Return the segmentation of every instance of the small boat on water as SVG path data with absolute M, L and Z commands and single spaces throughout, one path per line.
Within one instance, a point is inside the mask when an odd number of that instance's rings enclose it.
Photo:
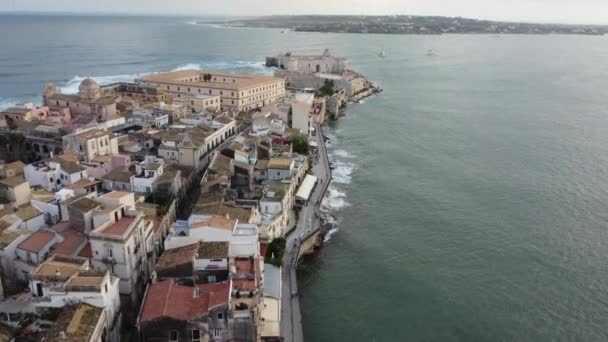
M 377 55 L 381 58 L 385 58 L 387 56 L 386 52 L 384 48 L 382 48 L 381 52 Z
M 426 56 L 434 56 L 434 54 L 433 50 L 427 50 Z

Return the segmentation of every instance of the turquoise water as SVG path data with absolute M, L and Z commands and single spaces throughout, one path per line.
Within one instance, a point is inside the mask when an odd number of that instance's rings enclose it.
M 279 30 L 218 28 L 188 24 L 186 18 L 51 17 L 0 17 L 0 38 L 0 106 L 27 99 L 38 100 L 43 83 L 49 79 L 71 91 L 84 76 L 95 76 L 102 82 L 132 79 L 136 74 L 187 66 L 268 73 L 261 65 L 265 56 L 287 50 L 317 52 L 327 47 L 351 60 L 351 65 L 385 88 L 383 95 L 349 107 L 346 118 L 330 126 L 330 151 L 337 167 L 325 208 L 338 226 L 318 255 L 304 262 L 300 275 L 305 334 L 308 341 L 608 341 L 608 215 L 605 208 L 608 201 L 608 41 L 606 37 L 568 36 L 392 36 L 292 33 L 281 34 Z M 376 54 L 385 46 L 389 57 L 379 60 Z

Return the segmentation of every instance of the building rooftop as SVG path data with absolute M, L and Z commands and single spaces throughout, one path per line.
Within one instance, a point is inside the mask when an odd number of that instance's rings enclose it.
M 22 170 L 26 167 L 26 166 L 27 165 L 20 161 L 17 161 L 7 164 L 4 166 L 5 170 L 13 169 Z
M 84 258 L 54 255 L 39 265 L 32 273 L 32 278 L 39 280 L 47 280 L 49 279 L 57 281 L 65 281 L 81 270 L 85 270 L 88 266 L 88 260 Z
M 18 186 L 26 182 L 27 182 L 23 176 L 13 176 L 15 177 L 11 177 L 0 180 L 0 184 L 2 184 L 8 187 L 13 188 Z
M 220 203 L 216 203 L 205 206 L 195 208 L 194 212 L 198 214 L 214 215 L 218 215 L 226 217 L 227 214 L 229 218 L 238 219 L 238 222 L 249 222 L 252 215 L 252 209 L 241 208 L 229 206 Z
M 199 242 L 192 244 L 168 250 L 162 253 L 156 265 L 155 270 L 160 273 L 166 270 L 172 270 L 181 265 L 190 264 L 192 263 L 199 247 Z M 190 275 L 192 270 L 190 268 Z
M 192 85 L 209 88 L 215 88 L 239 91 L 245 89 L 279 81 L 283 81 L 283 79 L 269 76 L 250 74 L 239 74 L 197 70 L 180 70 L 155 74 L 143 77 L 143 81 L 175 84 Z M 201 77 L 205 73 L 209 73 L 217 79 L 226 78 L 234 79 L 234 82 L 220 82 L 216 81 L 204 82 Z
M 83 245 L 87 240 L 85 235 L 79 232 L 72 228 L 68 228 L 58 233 L 63 237 L 64 241 L 58 244 L 52 254 L 65 255 L 74 255 L 78 253 Z
M 225 241 L 216 241 L 212 242 L 201 242 L 198 248 L 198 254 L 197 259 L 221 259 L 228 258 L 229 254 L 228 255 L 229 249 L 229 242 Z
M 80 133 L 76 133 L 76 135 L 80 137 L 80 138 L 87 139 L 97 138 L 110 134 L 109 132 L 98 129 L 92 129 Z
M 99 206 L 101 206 L 101 203 L 95 200 L 91 199 L 87 197 L 83 197 L 81 198 L 76 200 L 69 203 L 68 206 L 71 207 L 75 208 L 83 212 L 88 212 L 93 210 Z
M 46 203 L 50 203 L 56 200 L 55 199 L 54 193 L 48 191 L 43 188 L 39 187 L 37 187 L 31 189 L 32 195 L 32 199 L 41 202 Z
M 43 215 L 43 212 L 34 207 L 30 205 L 28 205 L 15 212 L 15 215 L 24 222 L 39 216 Z
M 124 234 L 135 220 L 136 218 L 137 217 L 124 216 L 124 217 L 112 224 L 107 227 L 100 232 L 103 234 L 119 236 L 123 236 Z
M 127 169 L 126 167 L 119 167 L 114 169 L 102 177 L 101 178 L 105 180 L 109 180 L 118 182 L 127 183 L 130 181 L 131 174 L 130 173 Z
M 195 223 L 191 225 L 191 228 L 210 227 L 215 228 L 226 229 L 232 231 L 237 223 L 237 220 L 218 215 L 214 215 L 207 221 Z
M 79 303 L 81 304 L 64 307 L 50 330 L 46 332 L 41 340 L 48 342 L 73 342 L 90 341 L 96 329 L 103 317 L 103 308 L 99 308 L 86 303 Z
M 64 186 L 64 188 L 71 189 L 80 189 L 93 186 L 102 182 L 97 181 L 86 179 L 79 179 L 79 180 L 71 184 Z
M 133 193 L 122 191 L 112 191 L 100 197 L 100 198 L 115 199 L 120 199 L 126 196 L 129 196 Z
M 293 160 L 288 158 L 273 158 L 268 161 L 267 168 L 270 169 L 279 169 L 288 170 L 290 169 L 293 162 Z
M 71 277 L 64 285 L 65 290 L 70 291 L 99 291 L 101 288 L 105 279 L 106 272 L 80 271 L 74 275 L 76 276 Z
M 40 230 L 35 232 L 17 246 L 17 248 L 31 252 L 38 253 L 46 246 L 55 238 L 55 233 L 51 231 L 44 230 Z
M 210 285 L 198 285 L 198 294 L 193 287 L 184 286 L 176 284 L 174 280 L 167 280 L 156 283 L 150 284 L 144 299 L 141 309 L 139 319 L 140 322 L 150 322 L 162 318 L 170 318 L 181 321 L 186 321 L 202 317 L 208 314 L 209 309 L 220 305 L 224 305 L 228 302 L 230 293 L 230 283 L 226 282 Z

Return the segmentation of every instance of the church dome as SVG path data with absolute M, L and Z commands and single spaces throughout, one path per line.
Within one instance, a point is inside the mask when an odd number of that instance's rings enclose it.
M 85 78 L 81 83 L 79 87 L 79 93 L 80 97 L 88 99 L 95 99 L 100 97 L 100 87 L 96 81 L 90 78 Z
M 51 82 L 47 82 L 44 86 L 43 90 L 43 94 L 46 95 L 51 95 L 55 94 L 59 92 L 57 87 Z

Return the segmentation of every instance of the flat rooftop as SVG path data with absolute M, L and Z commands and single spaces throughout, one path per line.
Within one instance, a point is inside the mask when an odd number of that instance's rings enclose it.
M 123 236 L 133 222 L 135 221 L 136 217 L 124 217 L 119 220 L 105 228 L 100 233 L 108 235 L 121 236 Z
M 280 78 L 270 76 L 251 74 L 239 74 L 197 70 L 180 70 L 178 71 L 164 72 L 143 77 L 142 80 L 146 82 L 153 82 L 175 84 L 192 85 L 210 88 L 215 88 L 233 90 L 239 90 L 259 86 L 270 83 L 285 81 Z M 204 82 L 202 76 L 206 73 L 210 73 L 213 78 L 219 79 L 228 78 L 225 82 L 214 81 Z

